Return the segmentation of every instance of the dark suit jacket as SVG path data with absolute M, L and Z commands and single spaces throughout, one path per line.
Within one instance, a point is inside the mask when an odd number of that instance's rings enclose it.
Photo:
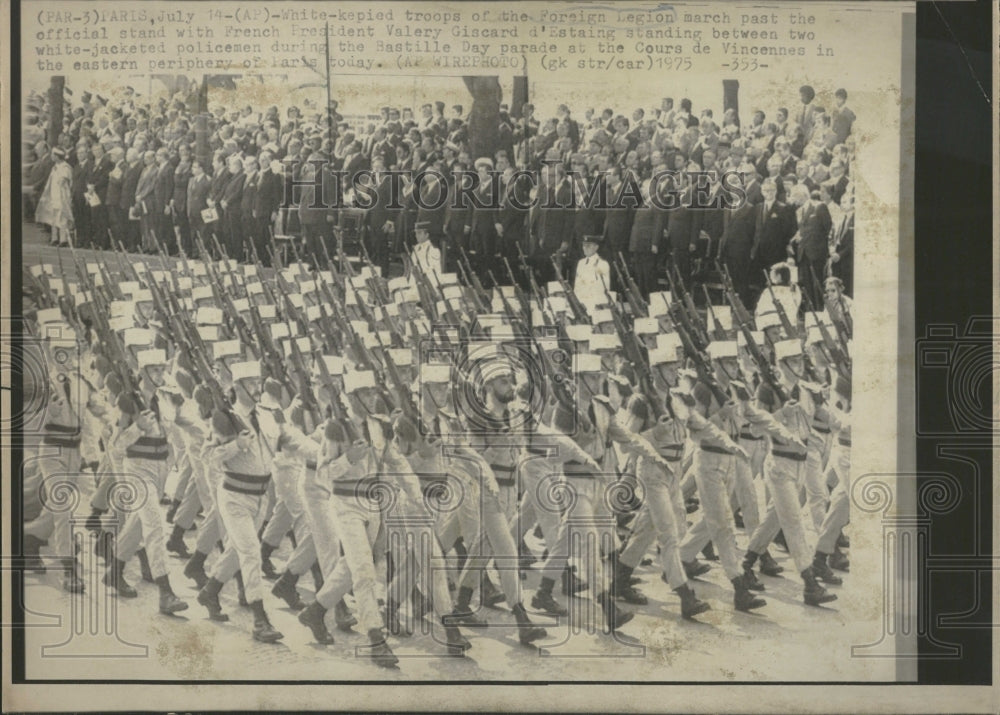
M 212 176 L 209 193 L 209 197 L 218 203 L 222 198 L 226 186 L 231 176 L 227 168 L 224 168 L 216 174 Z
M 163 166 L 159 167 L 155 183 L 153 196 L 155 205 L 155 215 L 162 215 L 165 208 L 173 196 L 173 190 L 174 166 L 167 162 Z
M 514 241 L 522 246 L 522 250 L 527 227 L 528 208 L 518 208 L 517 204 L 530 208 L 529 189 L 525 181 L 511 182 L 505 186 L 502 194 L 500 207 L 496 214 L 495 221 L 502 226 L 503 232 L 502 240 L 505 245 L 512 246 Z
M 259 179 L 253 207 L 253 214 L 255 218 L 269 221 L 272 214 L 278 210 L 281 201 L 283 188 L 283 176 L 274 173 L 269 168 L 259 173 Z
M 443 236 L 448 204 L 447 198 L 448 190 L 447 184 L 439 180 L 431 184 L 432 179 L 424 179 L 420 186 L 422 206 L 418 206 L 416 221 L 430 223 L 429 231 L 432 237 Z
M 107 203 L 107 195 L 109 179 L 109 175 L 113 168 L 113 163 L 108 155 L 104 155 L 99 163 L 91 161 L 89 164 L 85 183 L 94 185 L 95 192 L 103 204 Z
M 633 253 L 651 253 L 652 245 L 660 245 L 663 230 L 665 223 L 666 213 L 652 205 L 647 205 L 635 210 L 629 241 L 629 251 Z
M 256 197 L 260 178 L 260 174 L 258 170 L 252 175 L 248 175 L 244 182 L 243 188 L 240 200 L 240 211 L 244 219 L 252 218 L 253 207 L 256 201 Z
M 241 172 L 229 178 L 222 192 L 220 201 L 226 201 L 227 205 L 225 210 L 226 214 L 235 215 L 240 212 L 240 205 L 244 184 L 246 180 L 246 174 Z
M 567 207 L 571 205 L 572 193 L 568 180 L 564 180 L 555 188 L 539 186 L 536 202 L 531 211 L 531 225 L 537 241 L 534 253 L 550 257 L 559 249 L 562 243 L 571 243 L 573 224 L 573 211 Z
M 754 255 L 759 264 L 767 267 L 787 259 L 787 245 L 798 229 L 795 210 L 779 201 L 775 201 L 770 210 L 765 212 L 766 205 L 762 203 L 754 208 L 755 231 L 754 244 L 755 248 Z
M 123 192 L 123 184 L 127 168 L 127 164 L 123 159 L 116 167 L 112 167 L 113 172 L 116 168 L 121 174 L 116 178 L 109 173 L 106 189 L 105 202 L 108 206 L 120 209 Z
M 202 174 L 199 178 L 192 177 L 188 180 L 185 206 L 189 219 L 192 225 L 200 225 L 201 221 L 200 212 L 206 208 L 212 181 L 206 174 Z
M 119 205 L 120 209 L 127 211 L 134 205 L 137 186 L 144 166 L 141 160 L 125 169 L 121 187 L 121 197 Z
M 371 231 L 380 232 L 387 221 L 397 222 L 401 208 L 390 208 L 393 199 L 390 195 L 390 177 L 383 174 L 375 188 L 375 204 L 365 213 L 363 224 L 368 226 Z M 401 194 L 397 199 L 397 206 L 403 204 Z
M 815 261 L 826 260 L 829 254 L 829 238 L 832 222 L 829 210 L 825 204 L 810 205 L 806 208 L 799 229 L 801 240 L 798 246 L 797 259 L 801 264 L 804 260 Z
M 759 207 L 746 203 L 729 214 L 719 247 L 719 257 L 725 262 L 729 263 L 735 261 L 748 261 L 754 241 L 757 215 Z

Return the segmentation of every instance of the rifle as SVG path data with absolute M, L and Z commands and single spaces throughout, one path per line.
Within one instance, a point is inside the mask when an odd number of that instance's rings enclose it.
M 740 322 L 739 327 L 745 338 L 746 342 L 746 346 L 754 362 L 757 366 L 763 381 L 771 387 L 782 403 L 786 402 L 788 398 L 772 366 L 756 343 L 751 330 L 748 324 L 744 322 Z
M 845 353 L 847 352 L 846 344 L 846 340 L 851 338 L 853 333 L 853 326 L 851 318 L 843 309 L 843 302 L 838 295 L 838 306 L 840 314 L 844 319 L 843 321 L 835 320 L 831 317 L 836 328 Z M 819 296 L 824 296 L 822 287 L 817 278 L 811 264 L 809 267 L 811 278 L 814 288 Z
M 750 325 L 751 329 L 755 329 L 755 322 L 753 317 L 745 307 L 735 290 L 728 267 L 720 263 L 717 259 L 715 264 L 718 271 L 723 280 L 724 290 L 727 296 L 728 301 L 733 311 L 735 322 Z
M 714 311 L 714 307 L 711 301 L 710 295 L 706 286 L 702 285 L 706 301 L 707 312 L 712 318 L 714 338 L 717 340 L 727 340 L 728 336 L 716 317 Z
M 710 343 L 706 327 L 698 313 L 692 297 L 687 290 L 682 277 L 675 263 L 671 260 L 668 268 L 667 275 L 671 288 L 672 294 L 680 298 L 680 306 L 687 317 L 685 323 L 686 327 L 693 333 L 692 337 L 697 338 L 702 349 Z
M 557 259 L 553 255 L 551 262 L 554 268 L 556 277 L 566 296 L 568 303 L 574 314 L 574 320 L 579 323 L 590 323 L 590 318 L 584 306 L 563 276 L 561 268 Z
M 232 303 L 229 295 L 222 289 L 222 285 L 215 267 L 203 243 L 198 239 L 198 247 L 209 276 L 209 282 L 214 296 L 230 323 L 232 328 L 243 343 L 247 345 L 253 354 L 255 359 L 259 359 L 259 354 L 254 347 L 254 343 L 244 322 Z
M 796 338 L 797 332 L 792 324 L 785 311 L 783 304 L 779 301 L 775 295 L 768 271 L 765 269 L 763 272 L 765 276 L 765 281 L 772 301 L 778 314 L 786 334 L 790 338 Z
M 520 313 L 527 326 L 530 322 L 530 316 L 531 316 L 529 303 L 527 297 L 516 279 L 508 258 L 504 255 L 503 259 L 507 272 L 509 278 L 514 288 L 515 295 L 521 307 Z
M 803 297 L 806 302 L 807 310 L 817 315 L 817 326 L 823 338 L 823 344 L 827 359 L 834 365 L 840 375 L 846 378 L 850 377 L 851 365 L 851 358 L 843 352 L 840 345 L 834 340 L 825 323 L 822 322 L 815 311 L 815 307 L 807 293 L 803 292 Z
M 472 268 L 471 263 L 463 247 L 459 245 L 460 258 L 458 265 L 463 275 L 465 282 L 473 288 L 473 297 L 476 304 L 477 311 L 481 313 L 489 313 L 490 307 L 486 300 L 487 293 L 478 276 Z
M 328 390 L 331 396 L 330 410 L 332 418 L 338 421 L 344 430 L 349 442 L 353 443 L 360 439 L 360 435 L 353 421 L 348 414 L 340 400 L 340 394 L 333 382 L 333 378 L 328 369 L 324 359 L 325 355 L 321 353 L 315 356 L 319 367 L 320 377 L 324 385 Z
M 419 423 L 420 413 L 412 397 L 411 391 L 405 384 L 399 374 L 398 369 L 391 355 L 388 351 L 383 343 L 378 331 L 375 331 L 375 335 L 383 354 L 387 371 L 391 381 L 402 402 L 399 406 L 408 417 Z
M 617 259 L 614 263 L 616 271 L 624 288 L 624 293 L 632 311 L 635 316 L 648 317 L 648 306 L 641 296 L 641 292 L 631 273 L 623 254 L 619 251 L 617 255 Z

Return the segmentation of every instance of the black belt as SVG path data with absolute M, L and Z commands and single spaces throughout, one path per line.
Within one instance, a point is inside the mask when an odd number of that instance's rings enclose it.
M 311 461 L 306 461 L 305 465 L 307 470 L 316 471 L 318 466 L 317 462 L 313 461 L 309 460 Z
M 553 447 L 545 448 L 535 447 L 527 447 L 527 453 L 544 457 L 555 457 L 559 448 Z
M 363 492 L 359 492 L 360 487 L 368 488 L 377 483 L 378 479 L 367 479 L 365 480 L 355 480 L 338 482 L 334 481 L 332 487 L 332 493 L 341 496 L 364 496 Z
M 851 446 L 851 441 L 850 439 L 838 438 L 838 443 L 843 446 Z
M 574 460 L 565 462 L 564 467 L 564 474 L 567 478 L 586 479 L 593 478 L 594 474 L 592 468 L 587 468 L 584 464 Z
M 830 434 L 831 430 L 826 427 L 822 427 L 814 425 L 813 428 L 814 431 L 821 434 Z
M 225 477 L 246 483 L 255 484 L 265 484 L 271 479 L 271 474 L 269 473 L 262 475 L 255 475 L 235 472 L 226 470 L 224 473 Z
M 803 453 L 780 451 L 782 450 L 772 450 L 772 455 L 795 461 L 802 462 L 806 461 L 807 455 Z
M 79 432 L 81 428 L 78 426 L 70 426 L 51 423 L 46 423 L 43 428 L 47 432 L 56 432 L 73 434 Z
M 755 436 L 750 433 L 742 432 L 739 434 L 739 438 L 751 441 L 760 441 L 765 438 L 762 436 Z
M 168 458 L 168 454 L 160 452 L 156 452 L 134 451 L 130 449 L 126 451 L 126 457 L 133 460 L 142 459 L 140 460 L 155 461 L 166 461 Z
M 707 452 L 711 453 L 720 454 L 728 456 L 732 456 L 732 453 L 728 450 L 724 448 L 712 445 L 708 445 L 702 444 L 701 449 Z
M 264 496 L 266 493 L 266 486 L 263 490 L 257 489 L 246 489 L 224 482 L 222 486 L 227 491 L 254 496 Z
M 74 448 L 79 447 L 81 440 L 80 436 L 75 437 L 69 436 L 65 437 L 56 435 L 46 435 L 43 439 L 43 444 L 55 446 Z

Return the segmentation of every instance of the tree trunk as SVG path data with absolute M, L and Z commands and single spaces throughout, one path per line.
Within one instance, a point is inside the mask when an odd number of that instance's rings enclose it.
M 499 109 L 502 93 L 498 77 L 465 76 L 463 79 L 473 98 L 468 123 L 470 154 L 474 159 L 481 157 L 493 157 L 499 145 Z

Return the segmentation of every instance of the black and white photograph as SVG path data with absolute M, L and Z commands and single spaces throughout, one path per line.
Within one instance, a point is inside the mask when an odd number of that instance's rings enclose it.
M 904 93 L 908 3 L 724 3 L 124 2 L 27 0 L 19 3 L 20 64 L 15 163 L 20 293 L 15 297 L 20 398 L 5 429 L 18 451 L 7 518 L 16 537 L 13 649 L 21 682 L 101 686 L 95 706 L 111 708 L 531 708 L 663 709 L 653 690 L 633 705 L 581 687 L 718 683 L 887 684 L 917 682 L 912 610 L 919 525 L 902 518 L 910 485 L 897 463 L 897 297 L 909 103 Z M 556 684 L 582 689 L 542 701 L 471 687 Z M 833 702 L 788 693 L 784 711 L 837 709 Z M 321 702 L 322 685 L 349 686 L 342 702 Z M 425 683 L 442 689 L 403 692 L 379 686 Z

